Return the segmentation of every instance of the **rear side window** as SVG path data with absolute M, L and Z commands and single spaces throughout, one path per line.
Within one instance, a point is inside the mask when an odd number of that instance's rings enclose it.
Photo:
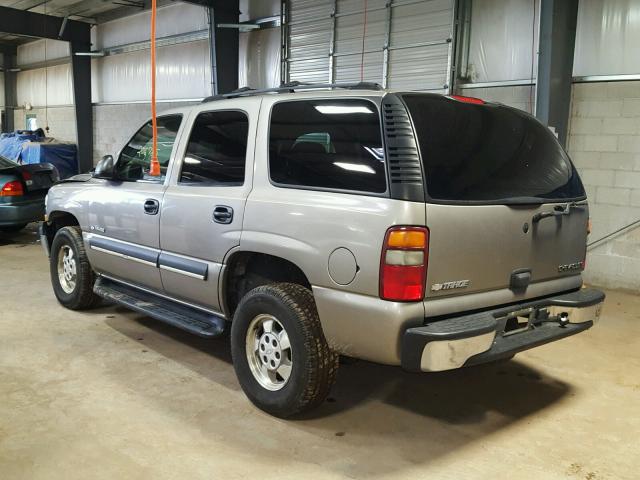
M 585 197 L 585 192 L 577 174 L 567 155 L 551 131 L 531 116 L 513 108 L 492 104 L 479 105 L 461 102 L 440 96 L 421 94 L 407 94 L 402 96 L 407 104 L 416 132 L 426 176 L 428 194 L 431 199 L 445 201 L 514 202 L 564 200 Z
M 203 112 L 197 117 L 190 135 L 179 181 L 181 184 L 207 185 L 240 186 L 244 183 L 248 129 L 248 119 L 245 113 L 236 111 Z
M 272 109 L 269 146 L 269 163 L 271 180 L 276 184 L 311 188 L 343 190 L 361 192 L 382 193 L 386 191 L 385 161 L 381 135 L 380 121 L 377 107 L 369 101 L 352 99 L 306 100 L 277 103 Z

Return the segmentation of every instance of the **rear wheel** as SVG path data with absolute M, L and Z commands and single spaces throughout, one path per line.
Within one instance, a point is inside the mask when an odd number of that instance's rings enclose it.
M 312 293 L 308 289 L 296 284 L 279 283 L 258 287 L 248 293 L 241 301 L 235 313 L 231 331 L 231 342 L 234 368 L 243 391 L 256 406 L 270 414 L 283 418 L 312 409 L 320 404 L 327 396 L 335 380 L 338 366 L 338 355 L 331 351 L 323 334 Z
M 0 232 L 7 233 L 15 233 L 20 231 L 24 229 L 28 224 L 26 223 L 24 224 L 5 226 L 0 227 Z
M 57 299 L 64 306 L 73 310 L 87 309 L 96 305 L 100 299 L 93 292 L 93 286 L 95 282 L 95 275 L 89 263 L 83 243 L 80 227 L 62 227 L 56 234 L 51 246 L 50 269 L 52 286 Z

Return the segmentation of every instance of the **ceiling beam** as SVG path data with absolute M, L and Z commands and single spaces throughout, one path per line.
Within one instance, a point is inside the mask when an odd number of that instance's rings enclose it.
M 5 7 L 0 7 L 0 32 L 17 35 L 24 35 L 32 37 L 61 40 L 86 44 L 90 44 L 90 24 L 68 19 L 62 36 L 58 36 L 63 22 L 63 18 L 46 15 Z
M 16 55 L 17 51 L 17 46 L 14 44 L 10 44 L 0 43 L 0 55 L 5 55 L 3 54 L 12 55 Z

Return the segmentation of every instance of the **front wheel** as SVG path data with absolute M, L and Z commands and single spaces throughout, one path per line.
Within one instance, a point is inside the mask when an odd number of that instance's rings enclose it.
M 51 246 L 50 268 L 51 280 L 55 296 L 60 303 L 67 308 L 74 310 L 86 309 L 96 305 L 100 299 L 93 292 L 93 286 L 95 282 L 95 276 L 87 257 L 83 242 L 80 227 L 62 227 L 56 234 Z
M 308 289 L 296 284 L 279 283 L 258 287 L 248 293 L 241 301 L 235 313 L 231 330 L 231 340 L 233 363 L 241 387 L 250 400 L 259 408 L 275 416 L 283 418 L 313 409 L 326 398 L 335 380 L 338 366 L 338 356 L 329 347 L 323 334 L 312 293 Z

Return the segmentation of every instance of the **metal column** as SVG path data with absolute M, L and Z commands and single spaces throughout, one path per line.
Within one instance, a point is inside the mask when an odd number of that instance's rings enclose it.
M 71 42 L 70 46 L 72 67 L 72 77 L 76 126 L 76 131 L 78 151 L 78 164 L 79 172 L 83 173 L 91 170 L 93 166 L 93 113 L 91 99 L 91 57 L 77 55 L 77 53 L 84 53 L 90 51 L 90 43 Z
M 540 27 L 540 42 L 538 64 L 538 79 L 536 89 L 536 117 L 547 125 L 554 128 L 561 143 L 566 146 L 571 93 L 572 75 L 577 18 L 578 0 L 541 0 Z
M 16 46 L 1 46 L 2 52 L 4 79 L 4 92 L 5 102 L 2 121 L 2 132 L 10 132 L 15 130 L 14 121 L 14 111 L 17 104 L 17 74 L 10 70 L 16 66 Z
M 238 88 L 239 50 L 239 28 L 228 28 L 220 27 L 221 24 L 238 24 L 239 18 L 239 0 L 228 0 L 224 2 L 215 2 L 209 7 L 210 29 L 210 42 L 213 94 L 221 94 L 228 93 Z
M 39 38 L 59 40 L 70 42 L 74 98 L 79 165 L 79 172 L 89 171 L 93 164 L 93 120 L 91 100 L 91 62 L 90 57 L 78 57 L 77 52 L 90 52 L 90 25 L 83 22 L 5 7 L 0 7 L 0 31 L 18 35 L 25 35 Z

